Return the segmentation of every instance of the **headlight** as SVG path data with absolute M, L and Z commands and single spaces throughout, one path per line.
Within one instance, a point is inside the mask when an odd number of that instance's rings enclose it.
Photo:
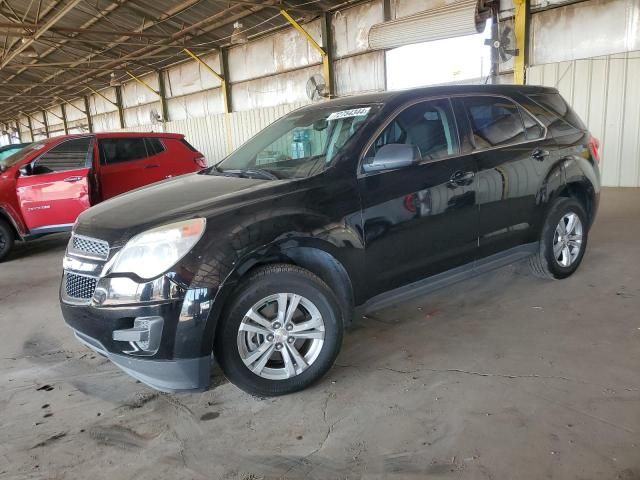
M 206 222 L 204 218 L 192 220 L 165 225 L 142 233 L 132 238 L 118 254 L 110 271 L 112 273 L 132 273 L 144 279 L 152 279 L 167 271 L 187 254 L 201 238 L 205 230 Z

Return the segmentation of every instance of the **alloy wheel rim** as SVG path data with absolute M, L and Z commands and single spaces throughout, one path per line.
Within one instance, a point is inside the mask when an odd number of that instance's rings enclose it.
M 1 230 L 0 232 L 0 252 L 4 250 L 6 248 L 7 242 L 7 241 L 3 232 Z
M 316 361 L 323 347 L 325 335 L 325 327 L 324 320 L 318 309 L 308 298 L 292 293 L 278 293 L 261 299 L 247 312 L 241 322 L 237 337 L 237 347 L 243 363 L 255 374 L 263 378 L 273 380 L 284 380 L 300 375 Z
M 556 262 L 562 267 L 566 268 L 571 266 L 577 259 L 582 249 L 583 241 L 583 227 L 579 216 L 573 212 L 568 212 L 560 220 L 554 232 L 553 247 L 553 252 Z

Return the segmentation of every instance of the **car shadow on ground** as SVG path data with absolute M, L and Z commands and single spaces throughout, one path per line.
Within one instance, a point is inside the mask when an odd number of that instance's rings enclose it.
M 34 240 L 26 242 L 16 242 L 13 249 L 3 263 L 7 263 L 13 261 L 23 259 L 27 257 L 32 257 L 58 251 L 62 254 L 69 240 L 69 233 L 59 233 L 50 235 Z

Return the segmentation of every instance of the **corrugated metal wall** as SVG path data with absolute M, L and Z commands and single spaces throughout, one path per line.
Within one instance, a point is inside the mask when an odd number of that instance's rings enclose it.
M 640 77 L 640 52 L 637 51 L 588 59 L 533 66 L 528 69 L 527 83 L 556 87 L 586 123 L 593 134 L 601 141 L 602 169 L 602 183 L 606 186 L 640 187 L 640 89 L 637 82 Z

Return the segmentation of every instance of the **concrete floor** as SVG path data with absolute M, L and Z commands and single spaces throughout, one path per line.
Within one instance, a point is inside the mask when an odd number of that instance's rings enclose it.
M 216 387 L 205 393 L 175 396 L 157 395 L 77 343 L 63 323 L 58 307 L 57 290 L 66 236 L 51 237 L 20 247 L 10 261 L 0 265 L 0 478 L 113 479 L 256 479 L 267 478 L 366 479 L 445 478 L 530 479 L 553 478 L 640 480 L 640 202 L 640 190 L 606 190 L 583 265 L 575 276 L 562 282 L 543 281 L 529 275 L 526 265 L 515 265 L 359 321 L 347 335 L 336 366 L 320 384 L 300 394 L 271 399 L 256 399 L 238 390 L 216 373 Z

